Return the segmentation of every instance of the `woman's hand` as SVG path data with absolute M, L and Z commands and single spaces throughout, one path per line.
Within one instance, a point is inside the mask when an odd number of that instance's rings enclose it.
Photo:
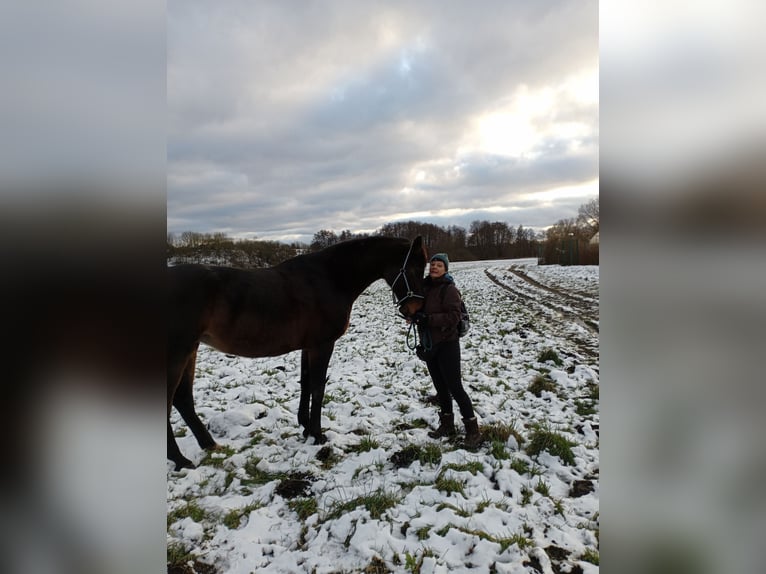
M 410 317 L 409 321 L 423 327 L 427 326 L 428 322 L 428 315 L 427 315 L 421 311 L 419 311 Z

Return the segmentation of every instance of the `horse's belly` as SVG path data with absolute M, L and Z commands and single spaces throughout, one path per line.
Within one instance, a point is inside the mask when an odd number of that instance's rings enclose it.
M 216 337 L 202 335 L 201 341 L 219 351 L 229 354 L 251 358 L 277 356 L 282 355 L 300 348 L 295 342 L 284 341 L 223 340 Z

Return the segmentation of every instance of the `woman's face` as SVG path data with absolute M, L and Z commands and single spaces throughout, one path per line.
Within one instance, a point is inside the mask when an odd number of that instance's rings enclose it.
M 430 262 L 429 271 L 429 276 L 434 279 L 441 277 L 446 273 L 446 269 L 444 263 L 440 260 L 437 259 Z

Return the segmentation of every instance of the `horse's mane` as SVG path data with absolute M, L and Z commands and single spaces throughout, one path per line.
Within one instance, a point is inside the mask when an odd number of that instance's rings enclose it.
M 409 244 L 409 240 L 404 238 L 385 236 L 367 236 L 369 237 L 355 238 L 342 241 L 329 246 L 317 251 L 300 255 L 285 261 L 279 265 L 291 264 L 292 262 L 300 264 L 315 261 L 346 261 L 376 248 L 383 245 L 391 245 L 400 244 L 403 248 Z

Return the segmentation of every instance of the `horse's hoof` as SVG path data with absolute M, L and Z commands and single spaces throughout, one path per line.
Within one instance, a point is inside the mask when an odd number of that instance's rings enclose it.
M 308 438 L 310 434 L 310 433 L 308 429 L 304 429 L 303 431 L 303 435 L 304 439 Z
M 197 467 L 189 460 L 184 458 L 179 460 L 175 461 L 175 471 L 179 471 L 185 468 L 193 469 Z
M 327 443 L 328 439 L 327 436 L 322 433 L 317 434 L 319 435 L 314 435 L 315 440 L 315 444 L 319 444 L 319 445 Z

